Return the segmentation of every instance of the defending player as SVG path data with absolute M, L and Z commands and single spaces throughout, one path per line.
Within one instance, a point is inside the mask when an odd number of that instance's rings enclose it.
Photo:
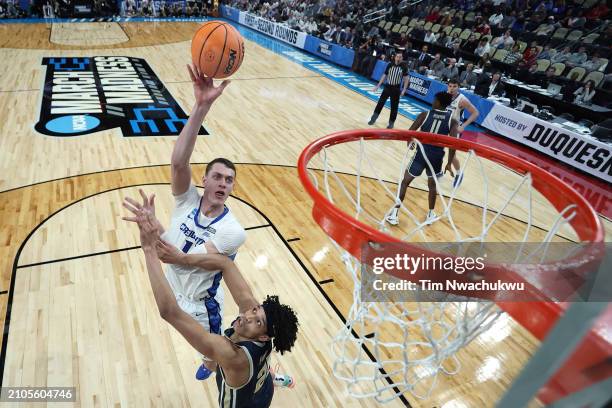
M 425 170 L 428 178 L 428 193 L 429 209 L 425 222 L 430 225 L 437 217 L 434 211 L 437 193 L 435 177 L 441 177 L 442 173 L 442 165 L 445 152 L 443 147 L 426 144 L 422 144 L 422 151 L 419 146 L 402 180 L 398 200 L 384 219 L 392 225 L 399 224 L 398 214 L 407 189 L 411 182 Z M 447 109 L 451 102 L 452 95 L 445 92 L 438 92 L 433 102 L 433 109 L 428 112 L 422 112 L 416 119 L 410 129 L 456 137 L 458 122 L 452 118 L 452 112 Z M 447 163 L 445 169 L 453 175 L 451 164 L 455 155 L 455 149 L 450 149 Z M 428 162 L 430 163 L 434 173 L 430 169 Z
M 478 118 L 479 112 L 475 106 L 469 101 L 469 99 L 459 92 L 459 82 L 455 79 L 448 80 L 447 91 L 451 96 L 452 100 L 447 109 L 452 112 L 453 119 L 457 121 L 458 125 L 457 132 L 457 137 L 461 137 L 461 133 L 472 123 Z M 453 182 L 453 188 L 461 184 L 463 176 L 460 171 L 460 164 L 458 158 L 454 157 L 452 161 L 453 168 L 456 172 Z M 471 114 L 462 124 L 463 111 L 466 110 Z
M 277 296 L 267 296 L 263 303 L 258 303 L 254 297 L 250 288 L 233 262 L 226 256 L 218 254 L 203 255 L 198 263 L 206 270 L 221 270 L 232 297 L 239 307 L 239 315 L 225 332 L 224 336 L 209 332 L 177 303 L 177 299 L 163 273 L 157 250 L 163 243 L 159 240 L 158 223 L 152 212 L 154 195 L 149 198 L 143 194 L 143 206 L 137 210 L 135 219 L 140 231 L 140 238 L 150 282 L 161 317 L 174 327 L 195 349 L 218 363 L 216 380 L 219 392 L 219 407 L 250 408 L 265 408 L 270 406 L 274 390 L 272 377 L 269 368 L 269 356 L 273 348 L 282 354 L 286 351 L 290 351 L 296 340 L 298 325 L 297 317 L 291 307 L 279 303 Z

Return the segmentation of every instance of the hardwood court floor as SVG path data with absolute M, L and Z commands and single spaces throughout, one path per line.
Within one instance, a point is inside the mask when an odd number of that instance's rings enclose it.
M 120 222 L 122 196 L 135 194 L 136 184 L 158 193 L 160 215 L 165 218 L 171 205 L 168 162 L 175 137 L 126 138 L 117 129 L 75 138 L 53 138 L 35 133 L 43 74 L 40 64 L 42 57 L 108 55 L 126 55 L 144 58 L 187 112 L 194 98 L 184 67 L 189 60 L 189 38 L 198 25 L 192 23 L 132 23 L 120 25 L 130 41 L 90 50 L 103 30 L 82 28 L 84 46 L 49 43 L 50 27 L 43 25 L 0 25 L 0 273 L 0 320 L 5 318 L 10 297 L 10 323 L 4 322 L 2 385 L 76 385 L 80 391 L 80 406 L 212 406 L 217 393 L 212 382 L 198 383 L 192 379 L 197 358 L 193 350 L 158 318 L 144 271 L 135 228 Z M 352 301 L 352 282 L 323 232 L 310 218 L 311 201 L 299 184 L 295 167 L 298 154 L 308 142 L 334 131 L 364 127 L 374 103 L 254 43 L 248 41 L 244 64 L 204 122 L 211 135 L 199 138 L 192 160 L 201 164 L 221 155 L 239 163 L 237 187 L 229 204 L 246 227 L 251 227 L 237 261 L 259 296 L 274 290 L 296 307 L 302 322 L 298 348 L 291 355 L 276 358 L 284 369 L 298 376 L 298 386 L 292 391 L 278 391 L 274 406 L 318 407 L 373 406 L 373 401 L 348 399 L 343 384 L 332 376 L 329 345 Z M 493 330 L 482 335 L 461 352 L 463 371 L 457 377 L 440 377 L 437 391 L 425 402 L 407 396 L 413 406 L 493 406 L 537 345 L 535 339 L 507 316 Z M 394 181 L 405 147 L 388 144 L 371 153 L 377 170 L 367 169 L 364 174 Z M 500 208 L 516 181 L 502 168 L 486 165 L 491 208 Z M 467 176 L 458 195 L 460 208 L 467 215 L 483 203 L 482 177 L 475 173 Z M 525 213 L 521 200 L 506 209 L 507 216 L 494 239 L 510 240 L 522 231 Z M 356 146 L 341 146 L 331 155 L 339 171 L 355 173 Z M 534 225 L 549 226 L 554 214 L 536 194 Z M 411 188 L 410 203 L 416 214 L 424 214 L 425 194 Z M 371 209 L 380 215 L 390 203 L 376 194 Z M 396 127 L 407 129 L 412 121 L 399 116 Z M 226 322 L 236 310 L 226 298 Z M 195 166 L 194 183 L 202 171 L 202 166 Z M 377 126 L 385 127 L 386 110 Z M 399 400 L 390 406 L 404 406 Z M 421 180 L 414 187 L 424 188 Z

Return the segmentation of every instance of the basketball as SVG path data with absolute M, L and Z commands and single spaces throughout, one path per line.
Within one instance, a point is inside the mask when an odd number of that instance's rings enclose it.
M 220 21 L 211 21 L 204 24 L 195 34 L 192 39 L 191 52 L 193 64 L 199 68 L 200 72 L 209 77 L 220 79 L 229 77 L 239 69 L 244 57 L 244 44 L 243 39 L 239 32 L 230 24 Z

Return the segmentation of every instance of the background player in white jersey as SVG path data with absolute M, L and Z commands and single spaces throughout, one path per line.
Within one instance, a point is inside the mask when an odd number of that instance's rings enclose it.
M 453 119 L 457 121 L 458 125 L 457 132 L 457 137 L 461 137 L 461 133 L 472 123 L 478 118 L 479 112 L 475 106 L 470 102 L 468 98 L 463 95 L 459 92 L 459 82 L 455 79 L 448 80 L 447 91 L 453 99 L 447 109 L 452 112 Z M 456 172 L 453 182 L 453 186 L 455 187 L 459 185 L 463 179 L 463 175 L 460 171 L 460 163 L 456 156 L 452 159 L 452 165 Z M 468 111 L 470 115 L 463 123 L 462 121 L 464 109 Z
M 231 327 L 225 331 L 224 335 L 210 333 L 194 320 L 179 304 L 169 284 L 162 271 L 158 251 L 160 247 L 158 223 L 153 214 L 153 196 L 149 198 L 141 191 L 143 198 L 143 205 L 133 211 L 136 216 L 131 219 L 138 224 L 142 249 L 144 253 L 148 275 L 160 316 L 170 324 L 199 352 L 209 356 L 218 362 L 216 383 L 219 391 L 218 403 L 220 408 L 269 408 L 274 393 L 273 380 L 269 370 L 269 356 L 273 348 L 282 354 L 292 349 L 297 337 L 298 319 L 291 307 L 280 303 L 277 296 L 268 296 L 261 304 L 256 301 L 250 288 L 235 265 L 228 257 L 218 254 L 207 254 L 202 256 L 201 265 L 206 270 L 223 270 L 225 281 L 235 302 L 239 308 L 239 316 L 232 322 Z
M 422 143 L 422 149 L 419 145 L 415 154 L 403 177 L 396 203 L 385 217 L 386 221 L 393 225 L 398 225 L 399 221 L 398 215 L 408 187 L 413 180 L 425 170 L 428 178 L 428 198 L 429 210 L 425 220 L 425 224 L 430 224 L 437 218 L 434 211 L 437 193 L 436 178 L 442 176 L 442 165 L 445 152 L 443 147 Z M 440 92 L 435 95 L 432 108 L 429 112 L 421 112 L 409 129 L 456 137 L 458 124 L 456 120 L 452 118 L 452 114 L 447 108 L 451 102 L 451 94 L 444 92 Z M 445 171 L 452 173 L 451 163 L 455 155 L 455 149 L 450 149 Z

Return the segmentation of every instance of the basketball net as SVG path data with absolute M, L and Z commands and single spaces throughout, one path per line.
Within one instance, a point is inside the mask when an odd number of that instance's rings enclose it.
M 492 327 L 503 312 L 491 301 L 476 301 L 451 295 L 436 302 L 395 302 L 382 291 L 372 291 L 367 298 L 375 301 L 362 301 L 361 262 L 336 242 L 331 240 L 353 281 L 353 302 L 346 318 L 346 322 L 333 339 L 332 348 L 334 357 L 333 372 L 336 377 L 346 382 L 349 395 L 359 398 L 372 397 L 381 403 L 388 402 L 408 392 L 418 398 L 428 398 L 435 387 L 439 374 L 454 375 L 460 371 L 461 364 L 456 355 L 459 350 L 484 331 Z M 379 168 L 370 156 L 370 152 L 380 158 L 389 156 L 377 144 L 355 138 L 358 148 L 356 174 L 349 178 L 354 185 L 347 185 L 347 176 L 336 170 L 329 151 L 334 146 L 323 147 L 316 156 L 321 162 L 322 174 L 311 169 L 317 165 L 309 163 L 308 175 L 315 186 L 334 206 L 340 201 L 348 204 L 340 208 L 347 213 L 349 205 L 355 219 L 372 226 L 387 234 L 391 230 L 385 220 L 386 213 L 376 213 L 362 206 L 365 179 L 374 180 L 380 191 L 384 191 L 390 207 L 397 199 L 399 189 L 411 152 L 407 149 L 397 173 L 397 190 L 379 174 Z M 463 174 L 468 167 L 479 172 L 483 182 L 484 196 L 479 234 L 465 236 L 460 232 L 452 211 L 457 192 L 461 187 L 444 188 L 436 177 L 437 197 L 444 211 L 433 221 L 445 220 L 455 235 L 446 240 L 460 243 L 485 241 L 519 191 L 526 192 L 528 198 L 526 227 L 521 242 L 526 242 L 533 226 L 532 207 L 532 174 L 517 175 L 516 187 L 493 210 L 489 204 L 489 182 L 482 159 L 471 149 L 460 168 Z M 426 225 L 419 216 L 402 203 L 400 213 L 404 220 L 407 216 L 416 226 L 400 238 L 408 242 L 419 236 L 426 247 L 428 239 L 424 231 Z M 540 252 L 573 216 L 571 204 L 557 215 L 540 246 Z M 413 138 L 413 143 L 426 159 L 431 175 L 435 173 L 420 141 Z M 518 253 L 517 257 L 534 256 Z

